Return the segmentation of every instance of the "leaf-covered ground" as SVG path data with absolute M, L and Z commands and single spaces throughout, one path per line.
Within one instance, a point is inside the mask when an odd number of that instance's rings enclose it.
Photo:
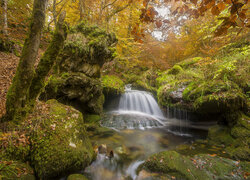
M 8 53 L 0 52 L 0 83 L 1 81 L 0 90 L 0 118 L 5 112 L 5 108 L 6 96 L 8 89 L 11 84 L 12 78 L 14 77 L 18 63 L 19 59 L 20 58 L 11 53 Z
M 5 110 L 6 97 L 9 86 L 10 87 L 12 80 L 12 79 L 14 76 L 18 65 L 19 59 L 20 58 L 16 56 L 12 53 L 0 52 L 0 117 L 1 117 L 5 114 L 6 108 Z M 44 50 L 40 49 L 39 50 L 37 59 L 36 64 L 37 65 L 42 54 Z

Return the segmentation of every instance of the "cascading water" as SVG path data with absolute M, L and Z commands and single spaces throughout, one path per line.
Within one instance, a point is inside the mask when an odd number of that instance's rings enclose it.
M 109 112 L 103 120 L 102 123 L 103 126 L 110 127 L 117 129 L 142 129 L 155 127 L 164 126 L 165 122 L 165 118 L 160 108 L 151 93 L 143 91 L 135 90 L 131 90 L 131 85 L 126 85 L 125 89 L 125 93 L 120 97 L 119 104 L 117 110 Z
M 131 86 L 129 85 L 128 84 L 125 88 L 125 92 L 120 99 L 118 110 L 118 111 L 122 112 L 122 111 L 130 113 L 133 112 L 141 112 L 150 115 L 160 118 L 164 118 L 163 114 L 156 101 L 152 95 L 148 92 L 135 90 L 131 90 Z

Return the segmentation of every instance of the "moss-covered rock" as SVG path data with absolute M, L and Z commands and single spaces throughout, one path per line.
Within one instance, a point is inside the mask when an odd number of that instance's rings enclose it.
M 88 26 L 82 23 L 72 28 L 65 42 L 64 47 L 59 56 L 57 60 L 58 62 L 56 70 L 60 73 L 65 72 L 80 72 L 90 77 L 100 77 L 100 69 L 104 63 L 109 61 L 113 59 L 113 55 L 115 51 L 114 45 L 116 44 L 117 40 L 114 34 L 109 34 L 105 31 L 95 26 Z
M 249 161 L 250 159 L 250 152 L 249 148 L 250 142 L 250 127 L 249 122 L 250 118 L 246 115 L 242 114 L 241 113 L 236 121 L 236 124 L 231 127 L 220 126 L 216 126 L 212 128 L 209 129 L 208 138 L 208 140 L 209 144 L 216 145 L 216 146 L 220 145 L 224 145 L 225 151 L 226 152 L 227 152 L 230 157 L 236 160 L 245 160 Z
M 180 154 L 174 151 L 166 151 L 153 155 L 146 160 L 140 168 L 152 172 L 156 172 L 165 174 L 168 178 L 174 177 L 178 179 L 191 179 L 189 180 L 198 179 L 208 179 L 206 180 L 213 179 L 242 179 L 244 175 L 244 171 L 241 170 L 241 167 L 236 166 L 238 162 L 228 159 L 215 156 L 207 155 L 197 155 L 191 158 L 187 156 L 180 155 Z
M 222 126 L 217 125 L 217 126 L 212 127 L 209 129 L 208 136 L 208 140 L 209 144 L 214 145 L 225 145 L 227 146 L 233 143 L 234 142 L 234 138 L 230 135 L 230 129 L 228 127 Z
M 193 103 L 193 106 L 195 110 L 201 113 L 221 113 L 230 111 L 232 112 L 243 109 L 246 105 L 246 97 L 242 91 L 235 83 L 231 82 L 226 83 L 222 81 L 210 81 L 206 82 L 196 82 L 189 84 L 189 85 L 183 92 L 183 99 L 189 102 Z
M 49 81 L 45 89 L 44 93 L 41 94 L 41 98 L 45 100 L 50 99 L 57 99 L 61 102 L 65 104 L 71 104 L 76 108 L 83 112 L 98 114 L 102 112 L 104 100 L 101 83 L 99 80 L 91 78 L 82 73 L 63 73 L 58 75 L 52 75 L 49 79 Z
M 36 179 L 32 168 L 27 164 L 16 161 L 5 160 L 1 159 L 0 164 L 0 179 L 7 180 L 34 180 Z
M 1 133 L 1 152 L 0 157 L 9 159 L 20 160 L 24 163 L 28 161 L 33 168 L 37 176 L 42 179 L 50 179 L 69 172 L 73 172 L 81 170 L 90 164 L 95 156 L 93 149 L 85 129 L 83 117 L 81 113 L 71 107 L 59 103 L 55 100 L 50 100 L 45 103 L 39 101 L 34 111 L 19 127 L 18 133 L 13 132 L 9 133 Z
M 31 165 L 34 167 L 35 171 L 40 178 L 46 179 L 58 176 L 58 175 L 73 171 L 81 170 L 88 166 L 94 157 L 94 152 L 85 130 L 84 125 L 82 114 L 78 111 L 68 106 L 63 105 L 59 103 L 55 100 L 49 100 L 46 104 L 42 104 L 36 108 L 42 108 L 43 112 L 36 114 L 31 115 L 31 121 L 34 123 L 38 122 L 37 126 L 33 130 L 31 140 L 32 148 L 30 154 L 31 161 Z
M 105 95 L 118 95 L 124 92 L 125 85 L 123 81 L 118 77 L 114 75 L 104 75 L 106 76 L 102 76 L 101 80 L 103 88 L 103 91 Z

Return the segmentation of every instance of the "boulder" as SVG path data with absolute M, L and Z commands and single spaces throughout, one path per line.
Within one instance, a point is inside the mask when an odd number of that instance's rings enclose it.
M 57 102 L 56 100 L 49 100 L 46 104 L 42 103 L 37 106 L 37 111 L 30 117 L 32 122 L 38 124 L 32 129 L 31 144 L 32 146 L 30 154 L 31 164 L 39 178 L 46 179 L 52 178 L 68 172 L 82 170 L 91 163 L 94 157 L 94 152 L 85 130 L 82 114 L 78 111 L 69 106 L 66 106 Z
M 210 180 L 211 179 L 243 179 L 245 171 L 244 167 L 239 164 L 239 162 L 235 161 L 225 158 L 219 157 L 212 155 L 207 155 L 203 154 L 192 157 L 184 156 L 174 151 L 164 151 L 151 156 L 142 164 L 140 168 L 150 172 L 163 173 L 166 177 L 170 178 L 185 179 L 193 180 L 198 179 Z
M 58 64 L 57 65 L 57 69 L 59 73 L 66 72 L 79 72 L 84 74 L 90 77 L 100 77 L 100 68 L 104 63 L 109 61 L 113 59 L 113 54 L 115 51 L 114 45 L 116 44 L 117 40 L 114 34 L 109 34 L 105 31 L 95 26 L 88 26 L 83 23 L 71 28 L 71 31 L 67 37 L 64 47 L 57 59 Z
M 57 99 L 61 102 L 65 104 L 71 104 L 82 112 L 86 112 L 95 114 L 99 114 L 102 112 L 104 100 L 104 97 L 102 93 L 102 89 L 101 82 L 97 79 L 91 78 L 82 73 L 65 73 L 51 76 L 47 85 L 45 89 L 44 93 L 42 93 L 40 98 L 45 100 L 50 99 Z

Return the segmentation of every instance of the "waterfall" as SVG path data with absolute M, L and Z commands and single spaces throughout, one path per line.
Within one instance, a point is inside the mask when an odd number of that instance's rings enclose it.
M 118 106 L 115 111 L 111 111 L 105 115 L 107 117 L 103 117 L 102 124 L 103 126 L 110 127 L 117 129 L 141 129 L 157 127 L 164 126 L 165 122 L 164 123 L 165 118 L 161 110 L 156 101 L 151 93 L 144 91 L 135 90 L 131 90 L 131 85 L 126 85 L 125 92 L 120 98 Z
M 152 95 L 152 94 L 148 92 L 135 90 L 131 90 L 131 86 L 129 85 L 127 85 L 125 89 L 125 93 L 121 96 L 119 103 L 118 110 L 120 112 L 134 113 L 138 112 L 153 116 L 162 119 L 164 119 L 163 113 L 162 112 L 156 101 Z

